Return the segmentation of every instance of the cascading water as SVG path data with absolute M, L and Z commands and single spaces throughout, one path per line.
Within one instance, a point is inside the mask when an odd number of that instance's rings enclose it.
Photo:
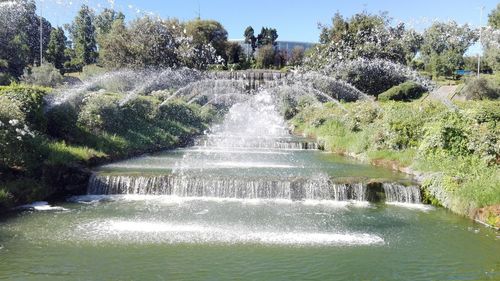
M 400 184 L 394 183 L 383 183 L 383 187 L 387 202 L 411 203 L 420 203 L 422 200 L 421 195 L 420 188 L 416 186 L 405 186 Z
M 182 154 L 175 156 L 148 156 L 119 163 L 103 166 L 104 170 L 121 170 L 121 173 L 97 173 L 92 176 L 88 188 L 88 194 L 119 194 L 164 195 L 195 198 L 256 199 L 269 199 L 297 201 L 310 200 L 357 201 L 377 201 L 377 190 L 371 188 L 366 178 L 349 179 L 349 175 L 338 174 L 338 166 L 328 167 L 318 167 L 315 160 L 309 158 L 318 147 L 317 143 L 311 140 L 291 135 L 285 121 L 278 111 L 272 93 L 264 89 L 255 94 L 248 94 L 247 99 L 232 106 L 221 123 L 213 126 L 210 132 L 198 139 L 193 147 L 182 150 Z M 381 192 L 385 191 L 387 200 L 408 203 L 420 203 L 419 189 L 415 187 L 408 188 L 397 183 L 384 183 Z
M 172 175 L 162 176 L 101 176 L 93 175 L 90 180 L 88 194 L 128 194 L 151 195 L 172 195 L 184 197 L 200 197 L 246 199 L 276 199 L 299 200 L 327 200 L 346 201 L 351 200 L 366 201 L 368 190 L 366 184 L 358 183 L 353 184 L 333 183 L 329 180 L 318 179 L 300 180 L 282 180 L 270 178 L 239 178 L 231 177 L 181 176 Z

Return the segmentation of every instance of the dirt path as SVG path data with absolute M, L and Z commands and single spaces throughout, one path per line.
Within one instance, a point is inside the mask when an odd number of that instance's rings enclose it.
M 427 98 L 434 100 L 440 101 L 448 107 L 451 108 L 455 108 L 455 107 L 451 101 L 458 87 L 459 86 L 442 86 L 430 93 Z

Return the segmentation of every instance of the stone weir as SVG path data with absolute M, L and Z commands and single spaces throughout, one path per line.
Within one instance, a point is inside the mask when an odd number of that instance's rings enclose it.
M 408 186 L 391 182 L 383 183 L 379 182 L 361 183 L 344 183 L 336 182 L 330 178 L 305 179 L 299 178 L 279 179 L 275 178 L 255 177 L 203 176 L 194 174 L 144 175 L 137 176 L 129 175 L 110 175 L 94 173 L 91 178 L 88 185 L 88 194 L 104 195 L 119 194 L 158 195 L 171 195 L 183 197 L 200 197 L 230 199 L 272 199 L 305 200 L 361 201 L 374 202 L 381 201 L 407 203 L 421 203 L 420 187 L 414 185 Z
M 210 73 L 211 78 L 216 79 L 233 80 L 246 81 L 246 88 L 250 90 L 255 90 L 267 83 L 274 83 L 287 77 L 288 73 L 284 72 L 268 70 L 240 70 L 236 71 L 218 71 Z
M 196 147 L 201 148 L 205 147 L 210 148 L 215 148 L 219 147 L 228 148 L 241 148 L 264 149 L 291 150 L 318 150 L 323 148 L 323 145 L 311 140 L 304 138 L 295 138 L 291 139 L 279 138 L 256 138 L 250 139 L 237 136 L 231 137 L 226 136 L 222 137 L 212 136 L 209 138 L 203 138 L 197 139 L 194 143 Z

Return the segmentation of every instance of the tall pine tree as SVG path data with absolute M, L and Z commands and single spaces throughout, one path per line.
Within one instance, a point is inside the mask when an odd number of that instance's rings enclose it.
M 51 63 L 58 69 L 63 73 L 64 64 L 67 59 L 65 54 L 66 46 L 67 39 L 62 28 L 58 27 L 57 29 L 53 29 L 50 36 L 50 39 L 46 53 L 46 57 L 47 61 Z
M 74 21 L 71 25 L 67 27 L 70 33 L 72 38 L 76 56 L 75 60 L 77 64 L 84 65 L 91 64 L 96 62 L 98 56 L 96 42 L 96 32 L 95 27 L 93 22 L 95 17 L 93 11 L 86 5 L 82 5 L 82 6 L 74 20 Z

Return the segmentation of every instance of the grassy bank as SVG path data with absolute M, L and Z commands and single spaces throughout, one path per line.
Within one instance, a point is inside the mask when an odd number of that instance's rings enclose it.
M 137 96 L 124 103 L 125 95 L 117 93 L 105 92 L 89 94 L 81 101 L 54 106 L 48 110 L 44 98 L 52 89 L 19 85 L 0 87 L 0 209 L 4 210 L 18 204 L 81 191 L 87 180 L 85 169 L 94 165 L 147 152 L 176 147 L 188 143 L 194 136 L 203 132 L 215 116 L 215 112 L 209 107 L 201 107 L 176 100 L 161 105 L 161 97 Z
M 315 137 L 324 142 L 326 149 L 338 153 L 348 154 L 369 162 L 421 175 L 422 183 L 426 200 L 430 203 L 444 206 L 461 215 L 474 216 L 479 208 L 500 204 L 500 173 L 498 168 L 500 161 L 499 139 L 500 133 L 500 101 L 470 101 L 456 104 L 456 108 L 449 108 L 438 102 L 416 100 L 412 102 L 360 102 L 337 105 L 330 102 L 321 106 L 306 106 L 291 120 L 296 132 Z M 500 225 L 500 218 L 488 214 L 487 223 Z

